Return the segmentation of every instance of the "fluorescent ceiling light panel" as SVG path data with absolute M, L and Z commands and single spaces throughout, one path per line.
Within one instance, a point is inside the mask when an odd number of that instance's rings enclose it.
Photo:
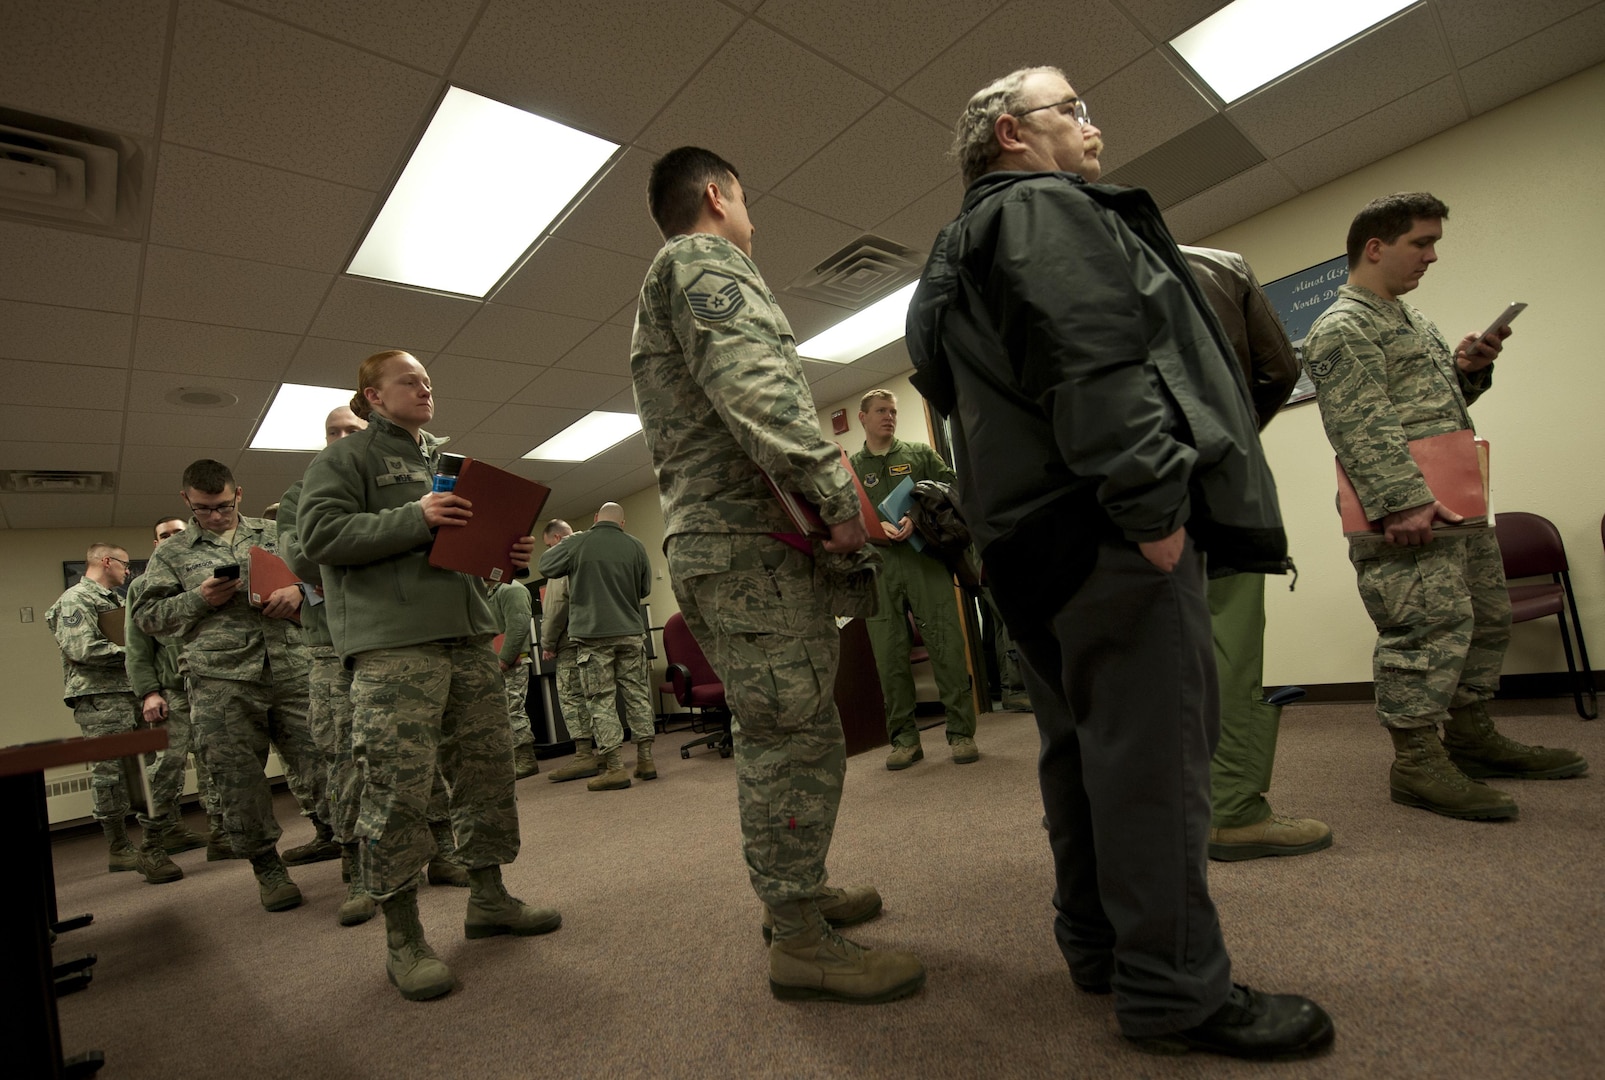
M 594 411 L 523 456 L 527 459 L 574 462 L 585 461 L 616 445 L 642 429 L 639 415 L 632 413 Z
M 329 412 L 341 405 L 350 405 L 354 390 L 286 383 L 281 385 L 250 443 L 249 449 L 291 451 L 321 451 L 326 445 L 325 420 Z
M 483 298 L 618 149 L 616 144 L 453 86 L 447 92 L 414 153 L 347 270 L 351 274 Z
M 1171 41 L 1170 45 L 1224 101 L 1231 103 L 1417 2 L 1413 0 L 1348 0 L 1331 4 L 1292 4 L 1284 0 L 1237 0 Z
M 905 333 L 907 311 L 918 282 L 914 282 L 851 316 L 798 346 L 798 356 L 818 361 L 847 364 L 903 337 Z

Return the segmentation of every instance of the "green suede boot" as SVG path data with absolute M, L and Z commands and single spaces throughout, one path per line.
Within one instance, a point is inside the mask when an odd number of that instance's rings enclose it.
M 389 979 L 405 999 L 412 1001 L 428 1000 L 446 994 L 453 988 L 454 979 L 450 970 L 434 953 L 425 940 L 418 913 L 416 890 L 408 889 L 394 895 L 383 902 L 388 952 L 386 966 Z
M 508 893 L 503 884 L 500 865 L 470 871 L 470 893 L 465 920 L 465 937 L 474 939 L 505 934 L 524 936 L 543 934 L 556 930 L 561 924 L 561 916 L 556 910 L 530 907 Z
M 1390 771 L 1390 788 L 1392 801 L 1456 818 L 1478 820 L 1514 818 L 1519 811 L 1512 797 L 1469 778 L 1451 761 L 1438 737 L 1435 726 L 1407 729 L 1389 728 L 1397 754 Z
M 108 872 L 134 871 L 138 869 L 138 851 L 130 842 L 127 833 L 126 821 L 121 818 L 113 820 L 103 820 L 101 824 L 108 844 Z
M 1556 779 L 1581 776 L 1589 770 L 1587 760 L 1574 751 L 1522 744 L 1498 732 L 1481 702 L 1449 710 L 1449 718 L 1445 725 L 1443 743 L 1450 759 L 1466 776 L 1474 778 Z
M 600 771 L 600 762 L 594 754 L 593 741 L 588 738 L 576 738 L 574 759 L 571 763 L 550 773 L 549 780 L 554 783 L 578 779 L 586 779 L 596 776 Z

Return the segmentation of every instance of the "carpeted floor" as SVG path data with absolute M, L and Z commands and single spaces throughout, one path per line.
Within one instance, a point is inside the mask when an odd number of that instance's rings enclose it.
M 543 938 L 464 941 L 460 927 L 467 890 L 425 887 L 420 903 L 430 942 L 458 975 L 459 989 L 434 1003 L 405 1003 L 384 978 L 382 920 L 344 930 L 334 920 L 343 892 L 337 862 L 293 869 L 308 903 L 288 913 L 264 914 L 247 864 L 179 855 L 184 881 L 148 887 L 134 874 L 107 875 L 99 836 L 75 836 L 55 844 L 61 914 L 93 911 L 95 923 L 60 940 L 57 957 L 98 952 L 93 985 L 60 1001 L 65 1051 L 105 1050 L 104 1078 L 620 1077 L 1167 1077 L 1566 1078 L 1605 1074 L 1605 816 L 1601 809 L 1605 723 L 1579 723 L 1565 701 L 1500 703 L 1501 726 L 1521 740 L 1580 748 L 1595 764 L 1596 776 L 1564 782 L 1503 783 L 1521 801 L 1518 821 L 1465 824 L 1389 803 L 1385 784 L 1390 745 L 1365 706 L 1298 706 L 1285 712 L 1273 801 L 1279 812 L 1322 817 L 1335 828 L 1335 847 L 1307 857 L 1212 865 L 1211 882 L 1240 982 L 1316 997 L 1336 1018 L 1336 1050 L 1312 1062 L 1257 1066 L 1199 1054 L 1173 1059 L 1141 1055 L 1117 1036 L 1108 1000 L 1075 992 L 1051 935 L 1050 866 L 1035 778 L 1036 731 L 1029 715 L 1001 713 L 981 717 L 979 763 L 953 766 L 938 728 L 923 735 L 927 758 L 904 773 L 887 773 L 879 751 L 852 759 L 830 866 L 835 881 L 876 883 L 886 900 L 884 916 L 849 933 L 864 944 L 913 948 L 927 964 L 930 979 L 916 998 L 878 1007 L 779 1003 L 769 996 L 758 912 L 739 853 L 732 763 L 700 748 L 682 762 L 675 749 L 690 733 L 659 738 L 660 779 L 611 794 L 533 776 L 519 783 L 524 852 L 506 873 L 515 894 L 562 910 L 564 928 Z M 287 848 L 312 835 L 286 795 L 277 800 Z

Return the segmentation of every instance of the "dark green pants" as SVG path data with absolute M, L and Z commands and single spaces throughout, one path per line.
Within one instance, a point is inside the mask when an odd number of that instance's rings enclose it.
M 914 745 L 920 741 L 915 715 L 915 686 L 909 659 L 911 644 L 904 604 L 912 610 L 928 653 L 946 716 L 947 737 L 974 737 L 976 722 L 963 638 L 951 575 L 939 561 L 916 551 L 905 542 L 882 547 L 883 567 L 878 579 L 879 603 L 877 614 L 867 620 L 867 627 L 883 692 L 889 738 L 893 745 Z
M 1263 642 L 1265 623 L 1264 574 L 1242 573 L 1208 580 L 1208 600 L 1221 701 L 1220 738 L 1211 765 L 1213 828 L 1236 828 L 1256 824 L 1270 816 L 1271 809 L 1263 794 L 1270 787 L 1281 709 L 1263 702 Z

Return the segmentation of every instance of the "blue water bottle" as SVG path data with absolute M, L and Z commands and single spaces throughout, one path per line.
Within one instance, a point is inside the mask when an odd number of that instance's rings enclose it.
M 442 452 L 439 456 L 432 484 L 432 491 L 437 492 L 450 492 L 454 490 L 456 481 L 464 460 L 464 456 Z

